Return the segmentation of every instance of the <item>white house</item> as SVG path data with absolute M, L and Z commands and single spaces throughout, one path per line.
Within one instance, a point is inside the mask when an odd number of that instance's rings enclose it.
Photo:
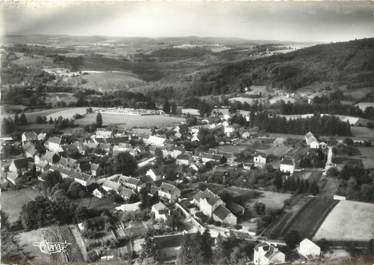
M 111 138 L 113 135 L 113 130 L 112 130 L 105 128 L 97 128 L 96 131 L 96 137 L 99 138 Z
M 35 143 L 33 142 L 38 141 L 38 136 L 35 132 L 31 131 L 29 132 L 24 132 L 21 137 L 22 143 L 23 146 L 26 143 Z
M 120 183 L 124 185 L 126 187 L 136 191 L 140 191 L 141 187 L 141 183 L 140 179 L 134 178 L 135 177 L 120 176 L 120 180 L 119 178 Z
M 190 163 L 190 156 L 186 154 L 180 154 L 176 159 L 176 164 L 179 165 L 184 165 L 188 166 Z
M 145 139 L 145 143 L 149 145 L 151 145 L 159 147 L 164 147 L 166 139 L 166 138 L 161 137 L 157 136 L 149 136 L 149 138 L 147 139 Z
M 177 201 L 178 199 L 181 195 L 181 191 L 175 186 L 171 184 L 164 182 L 163 182 L 160 187 L 158 191 L 158 195 L 159 197 L 167 200 L 172 203 Z
M 255 246 L 254 251 L 254 256 L 253 261 L 255 265 L 259 265 L 278 264 L 285 263 L 285 254 L 277 249 L 276 247 L 270 244 L 264 242 Z
M 319 147 L 319 143 L 317 139 L 313 134 L 312 132 L 308 132 L 305 136 L 306 143 L 310 148 L 314 149 L 318 149 Z
M 321 250 L 319 246 L 317 245 L 312 241 L 307 238 L 305 238 L 305 239 L 301 241 L 297 249 L 298 253 L 308 259 L 318 258 L 321 254 Z
M 168 217 L 170 213 L 169 209 L 161 202 L 156 203 L 158 204 L 153 205 L 151 211 L 154 215 L 155 216 L 155 220 L 160 221 L 166 222 Z
M 62 143 L 62 137 L 50 137 L 46 142 L 46 147 L 49 151 L 57 153 L 63 152 Z
M 280 166 L 280 171 L 286 173 L 290 173 L 292 175 L 294 173 L 295 169 L 295 163 L 293 159 L 289 158 L 285 158 L 281 161 Z
M 266 156 L 264 156 L 260 154 L 258 155 L 253 157 L 254 166 L 257 167 L 261 168 L 265 167 L 267 161 Z
M 155 168 L 151 169 L 153 168 L 149 169 L 146 173 L 146 176 L 150 177 L 152 180 L 156 182 L 157 181 L 161 180 L 163 177 L 161 173 L 159 172 Z
M 199 208 L 201 212 L 205 215 L 209 217 L 212 217 L 214 212 L 218 206 L 222 205 L 226 205 L 225 204 L 218 195 L 217 195 L 208 189 L 207 189 L 203 191 L 199 191 L 193 198 L 193 201 Z

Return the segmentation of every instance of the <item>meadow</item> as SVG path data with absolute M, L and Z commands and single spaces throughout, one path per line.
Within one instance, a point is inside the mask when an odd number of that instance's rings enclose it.
M 329 214 L 316 233 L 313 238 L 315 240 L 323 239 L 334 241 L 368 241 L 374 237 L 374 204 L 354 201 L 340 201 L 336 206 Z
M 117 125 L 117 126 L 125 129 L 129 129 L 133 127 L 167 127 L 176 125 L 184 121 L 184 118 L 174 117 L 162 115 L 150 115 L 142 116 L 134 115 L 122 114 L 102 113 L 103 123 L 105 125 Z M 76 121 L 76 124 L 81 125 L 93 124 L 96 120 L 96 113 L 86 115 L 84 118 L 83 118 Z

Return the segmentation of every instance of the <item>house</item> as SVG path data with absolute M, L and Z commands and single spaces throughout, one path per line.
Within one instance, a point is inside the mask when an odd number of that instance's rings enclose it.
M 78 160 L 68 157 L 61 157 L 59 161 L 58 162 L 57 166 L 60 167 L 64 168 L 68 170 L 75 170 L 79 171 L 80 169 L 80 165 L 78 161 Z
M 164 178 L 164 176 L 160 173 L 158 169 L 154 168 L 149 169 L 146 173 L 146 176 L 150 178 L 155 182 L 160 180 Z
M 157 136 L 152 136 L 154 135 L 148 137 L 150 138 L 146 139 L 145 138 L 145 143 L 149 145 L 160 147 L 164 147 L 166 139 L 166 138 L 161 137 Z
M 114 191 L 119 194 L 121 186 L 121 184 L 113 181 L 111 180 L 106 179 L 102 184 L 103 189 L 107 191 Z
M 27 143 L 34 143 L 38 141 L 38 136 L 35 132 L 31 131 L 29 132 L 24 132 L 21 137 L 21 139 L 22 145 L 23 145 Z
M 6 175 L 7 180 L 11 182 L 12 184 L 17 185 L 21 180 L 24 175 L 32 170 L 34 164 L 32 159 L 30 158 L 22 158 L 20 159 L 15 159 L 10 163 L 8 171 Z
M 90 163 L 90 169 L 91 175 L 92 175 L 96 177 L 101 176 L 104 174 L 104 170 L 101 164 L 94 163 Z
M 123 187 L 121 187 L 119 191 L 119 195 L 125 200 L 129 200 L 137 194 L 131 189 Z
M 38 152 L 34 144 L 30 142 L 25 142 L 25 144 L 23 144 L 23 148 L 22 146 L 25 156 L 28 158 L 34 158 L 35 156 Z
M 45 144 L 45 146 L 49 151 L 57 153 L 63 152 L 62 143 L 62 137 L 53 136 L 55 137 L 49 137 Z
M 42 132 L 38 134 L 37 139 L 40 141 L 44 141 L 46 139 L 47 135 L 47 133 L 43 132 Z
M 278 264 L 285 263 L 285 254 L 277 249 L 276 247 L 268 243 L 264 242 L 255 246 L 254 251 L 254 256 L 253 261 L 255 265 L 259 265 Z
M 230 126 L 224 126 L 224 132 L 227 137 L 229 137 L 234 133 L 235 129 L 234 127 Z
M 97 128 L 96 131 L 95 136 L 98 138 L 109 138 L 113 136 L 113 130 L 112 130 L 105 128 Z
M 154 214 L 155 220 L 160 221 L 166 222 L 169 215 L 170 215 L 170 211 L 169 210 L 162 202 L 158 202 L 158 203 L 153 205 L 151 211 Z
M 226 224 L 232 225 L 236 225 L 237 223 L 237 217 L 229 210 L 223 205 L 220 205 L 214 210 L 213 215 L 213 220 L 216 221 Z
M 158 191 L 158 196 L 163 199 L 165 199 L 171 203 L 172 203 L 176 202 L 181 195 L 181 191 L 175 186 L 171 184 L 164 182 L 163 182 L 160 187 Z
M 321 253 L 321 250 L 319 246 L 312 241 L 307 238 L 305 238 L 305 239 L 301 241 L 297 249 L 298 253 L 304 257 L 308 259 L 311 259 L 320 257 Z
M 285 158 L 281 161 L 280 166 L 280 171 L 284 173 L 290 173 L 292 175 L 294 173 L 295 169 L 295 163 L 293 159 L 291 158 Z
M 254 166 L 260 168 L 264 168 L 267 162 L 267 159 L 265 155 L 259 154 L 253 157 Z
M 100 186 L 98 187 L 95 189 L 94 189 L 92 193 L 93 195 L 94 196 L 100 199 L 104 197 L 107 193 L 107 191 Z
M 126 187 L 136 191 L 140 191 L 141 187 L 141 183 L 140 179 L 134 178 L 135 177 L 120 176 L 119 180 L 122 185 Z
M 218 154 L 208 153 L 201 153 L 200 155 L 203 162 L 204 163 L 208 163 L 206 162 L 212 161 L 219 162 L 221 160 L 222 156 Z
M 47 167 L 45 166 L 51 165 L 59 161 L 60 157 L 59 155 L 53 152 L 46 150 L 45 154 L 43 155 L 40 154 L 35 156 L 34 159 L 37 170 L 42 171 Z
M 193 202 L 198 206 L 201 212 L 205 215 L 212 218 L 214 210 L 219 206 L 224 204 L 220 197 L 208 189 L 207 189 L 203 191 L 199 191 L 198 194 L 197 192 L 193 198 Z
M 179 165 L 184 165 L 188 166 L 190 163 L 190 159 L 191 157 L 189 155 L 185 154 L 181 154 L 177 156 L 176 160 L 176 164 Z
M 313 134 L 312 132 L 308 132 L 305 136 L 306 143 L 310 148 L 314 149 L 318 149 L 319 147 L 319 143 L 317 139 Z

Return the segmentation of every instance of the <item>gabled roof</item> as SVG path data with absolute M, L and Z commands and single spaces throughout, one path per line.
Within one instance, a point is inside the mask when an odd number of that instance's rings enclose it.
M 176 192 L 180 192 L 180 190 L 175 186 L 171 184 L 164 182 L 163 182 L 160 187 L 160 190 L 167 193 L 171 194 Z
M 305 136 L 306 143 L 309 145 L 314 142 L 318 142 L 316 138 L 313 134 L 313 133 L 309 131 Z
M 25 169 L 29 168 L 30 162 L 32 162 L 32 160 L 28 158 L 22 158 L 20 159 L 16 159 L 12 161 L 17 169 Z
M 158 202 L 158 203 L 153 205 L 152 208 L 153 208 L 158 211 L 162 211 L 163 210 L 168 209 L 162 202 Z
M 34 144 L 30 143 L 26 143 L 23 147 L 24 152 L 26 152 L 34 155 L 35 154 L 38 152 Z
M 120 178 L 122 182 L 123 180 L 123 182 L 135 185 L 138 185 L 140 183 L 140 179 L 139 179 L 132 177 L 121 177 L 122 178 Z
M 202 191 L 201 191 L 194 196 L 194 199 L 199 201 L 201 199 L 206 199 L 209 204 L 212 205 L 213 205 L 220 200 L 222 199 L 217 195 L 211 191 L 207 188 L 206 190 Z
M 121 187 L 120 192 L 119 192 L 121 196 L 125 197 L 129 197 L 129 198 L 134 195 L 135 195 L 135 192 L 133 190 L 123 187 Z
M 191 157 L 187 154 L 183 153 L 185 154 L 182 154 L 178 155 L 176 159 L 185 160 L 189 160 Z
M 23 135 L 26 139 L 28 141 L 34 141 L 38 140 L 38 135 L 33 131 L 26 131 L 28 132 L 24 132 Z
M 72 158 L 66 157 L 61 157 L 58 163 L 62 166 L 68 168 L 73 168 L 77 166 L 78 162 L 77 160 Z
M 55 136 L 48 138 L 47 142 L 58 144 L 61 144 L 62 140 L 62 138 L 60 137 Z
M 214 210 L 213 214 L 220 218 L 222 220 L 223 220 L 228 216 L 231 214 L 232 214 L 225 206 L 221 205 L 219 206 Z
M 292 158 L 286 157 L 281 161 L 281 164 L 286 165 L 293 165 L 294 167 L 295 163 L 294 160 Z

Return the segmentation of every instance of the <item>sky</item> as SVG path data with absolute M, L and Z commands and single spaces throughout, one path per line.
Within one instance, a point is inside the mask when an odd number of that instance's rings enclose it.
M 150 1 L 146 2 L 132 1 L 80 1 L 36 0 L 30 1 L 21 0 L 2 5 L 2 34 L 62 34 L 87 36 L 93 35 L 137 37 L 174 37 L 183 36 L 228 37 L 244 38 L 254 40 L 270 40 L 308 42 L 320 42 L 343 41 L 368 37 L 374 37 L 374 2 L 352 1 L 316 1 L 298 2 L 286 1 L 270 2 L 252 1 L 248 2 L 240 1 Z

